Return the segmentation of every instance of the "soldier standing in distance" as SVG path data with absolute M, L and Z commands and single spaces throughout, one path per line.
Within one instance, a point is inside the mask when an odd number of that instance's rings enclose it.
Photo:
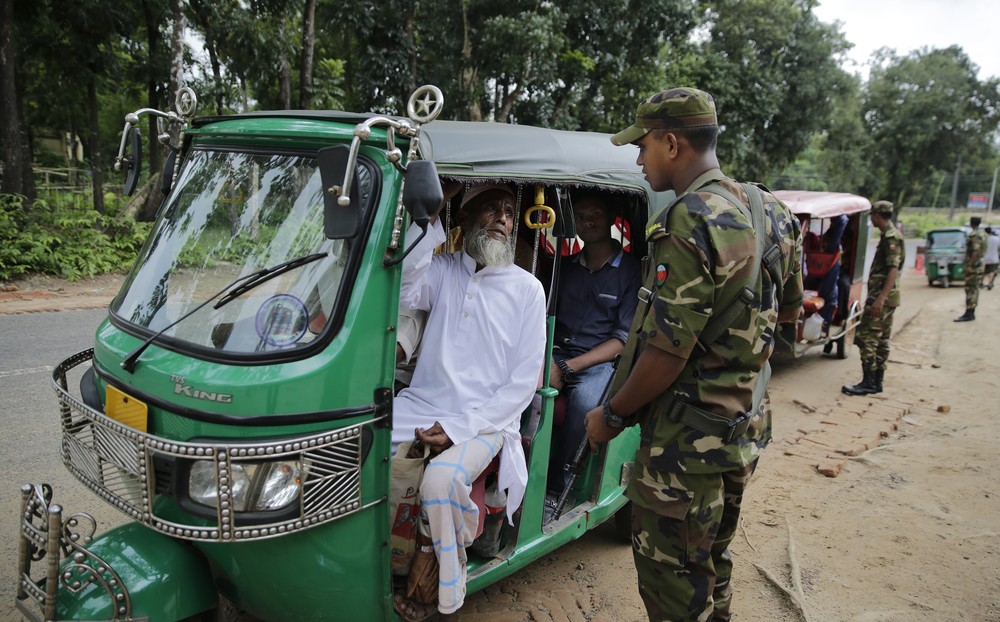
M 881 392 L 888 355 L 894 311 L 900 303 L 899 276 L 905 260 L 905 249 L 903 237 L 893 225 L 892 218 L 894 207 L 890 201 L 876 201 L 870 213 L 871 223 L 880 230 L 881 235 L 869 274 L 866 303 L 860 324 L 855 336 L 855 342 L 859 345 L 863 376 L 862 381 L 854 385 L 844 385 L 841 392 L 851 395 L 865 395 Z
M 972 231 L 966 240 L 966 253 L 963 267 L 966 301 L 966 312 L 953 321 L 962 322 L 975 320 L 975 312 L 978 302 L 979 290 L 984 270 L 984 259 L 986 248 L 986 239 L 984 234 L 979 228 L 981 217 L 971 217 L 970 224 Z
M 726 177 L 720 170 L 715 148 L 719 131 L 713 97 L 693 88 L 672 88 L 655 95 L 639 105 L 634 124 L 611 138 L 614 145 L 638 144 L 638 162 L 654 191 L 675 190 L 679 199 L 651 218 L 647 231 L 652 261 L 640 297 L 649 302 L 637 310 L 614 394 L 607 404 L 588 411 L 585 422 L 592 449 L 616 436 L 624 425 L 641 425 L 641 440 L 627 494 L 632 502 L 633 550 L 641 596 L 651 620 L 730 620 L 732 562 L 727 548 L 736 532 L 743 493 L 761 451 L 771 438 L 770 409 L 764 394 L 777 321 L 794 321 L 802 310 L 801 235 L 797 219 L 769 193 Z M 624 374 L 639 338 L 642 349 L 626 379 Z M 764 256 L 774 258 L 765 271 L 755 259 Z M 759 213 L 760 231 L 755 235 L 751 211 Z M 767 254 L 758 248 L 757 235 L 766 236 Z M 757 200 L 760 209 L 747 207 Z

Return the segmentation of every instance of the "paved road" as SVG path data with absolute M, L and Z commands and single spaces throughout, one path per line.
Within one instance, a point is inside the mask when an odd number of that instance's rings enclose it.
M 51 384 L 51 370 L 70 354 L 92 347 L 95 328 L 106 315 L 105 310 L 87 310 L 57 313 L 32 313 L 0 317 L 0 417 L 3 423 L 3 432 L 0 436 L 0 460 L 4 475 L 0 480 L 0 559 L 4 560 L 0 565 L 0 620 L 20 620 L 13 606 L 16 581 L 16 533 L 20 502 L 20 486 L 25 483 L 52 483 L 56 492 L 55 501 L 63 504 L 68 511 L 88 511 L 98 518 L 102 530 L 121 521 L 119 513 L 97 499 L 72 477 L 61 464 L 59 453 L 59 430 L 57 403 Z

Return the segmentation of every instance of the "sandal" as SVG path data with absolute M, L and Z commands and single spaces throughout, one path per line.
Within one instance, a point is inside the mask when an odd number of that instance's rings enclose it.
M 437 612 L 437 608 L 432 605 L 422 605 L 406 598 L 401 594 L 396 593 L 393 598 L 395 610 L 399 616 L 408 622 L 423 622 L 434 616 Z

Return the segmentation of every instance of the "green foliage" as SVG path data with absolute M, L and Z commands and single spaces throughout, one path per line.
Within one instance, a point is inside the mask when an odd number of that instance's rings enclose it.
M 877 57 L 879 63 L 873 70 L 863 95 L 862 114 L 873 142 L 873 151 L 881 174 L 867 185 L 869 194 L 887 198 L 899 204 L 906 204 L 929 183 L 936 182 L 935 172 L 953 170 L 962 158 L 979 158 L 995 149 L 993 142 L 1000 118 L 1000 80 L 995 78 L 981 83 L 976 76 L 976 68 L 959 46 L 953 46 L 945 49 L 920 50 L 901 58 L 888 50 L 882 50 Z
M 783 169 L 803 151 L 812 135 L 823 128 L 833 107 L 833 96 L 849 77 L 837 65 L 835 57 L 846 49 L 847 43 L 835 27 L 820 22 L 811 10 L 814 3 L 808 0 L 712 0 L 704 17 L 704 24 L 710 36 L 700 45 L 692 62 L 695 71 L 688 77 L 692 83 L 713 94 L 724 130 L 719 139 L 719 154 L 728 171 L 740 178 L 764 179 Z
M 17 195 L 0 195 L 0 279 L 8 280 L 32 273 L 50 274 L 71 280 L 109 272 L 123 271 L 130 266 L 149 231 L 149 223 L 137 223 L 132 217 L 124 215 L 102 215 L 92 209 L 81 210 L 72 207 L 72 198 L 67 193 L 53 193 L 35 200 L 29 211 L 24 209 L 24 197 Z
M 902 214 L 897 224 L 902 223 L 906 238 L 920 238 L 925 237 L 927 232 L 936 228 L 955 226 L 963 223 L 957 217 L 954 221 L 949 219 L 949 210 L 943 209 L 929 210 L 911 209 Z

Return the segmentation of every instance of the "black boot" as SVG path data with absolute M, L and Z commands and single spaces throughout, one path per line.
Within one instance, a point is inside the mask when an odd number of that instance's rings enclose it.
M 876 394 L 882 392 L 883 388 L 884 369 L 880 369 L 873 372 L 872 383 L 874 389 L 869 393 Z
M 967 309 L 963 315 L 958 317 L 953 320 L 955 322 L 962 322 L 971 321 L 975 320 L 975 315 L 974 310 Z
M 849 395 L 861 396 L 877 392 L 874 382 L 875 371 L 863 370 L 863 377 L 862 381 L 855 385 L 846 385 L 842 386 L 842 392 Z

